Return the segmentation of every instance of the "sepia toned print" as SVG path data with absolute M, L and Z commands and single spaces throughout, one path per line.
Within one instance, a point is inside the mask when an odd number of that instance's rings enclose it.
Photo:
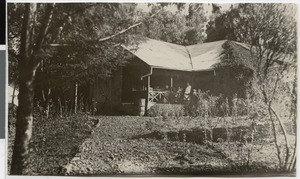
M 8 124 L 8 175 L 32 175 L 113 176 L 140 175 L 164 176 L 296 176 L 296 106 L 297 66 L 296 5 L 273 3 L 258 4 L 151 3 L 8 3 L 8 42 L 9 84 L 7 95 L 9 105 Z

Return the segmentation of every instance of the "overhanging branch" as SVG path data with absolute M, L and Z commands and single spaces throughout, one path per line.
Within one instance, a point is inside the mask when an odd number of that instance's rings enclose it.
M 120 31 L 119 32 L 107 37 L 99 39 L 100 40 L 96 40 L 99 42 L 103 42 L 113 38 L 126 32 L 133 28 L 138 26 L 142 24 L 142 22 L 138 22 L 140 23 L 137 23 L 127 28 Z
M 125 33 L 130 30 L 136 27 L 141 25 L 143 23 L 142 21 L 137 23 L 136 23 L 132 25 L 127 28 L 120 31 L 112 35 L 102 38 L 95 40 L 92 41 L 94 42 L 104 42 L 109 40 L 115 37 Z M 68 46 L 72 46 L 69 44 L 49 44 L 47 46 L 53 47 Z M 158 11 L 150 16 L 150 18 L 151 18 L 158 14 L 161 10 L 158 10 Z
M 110 36 L 102 38 L 96 41 L 100 42 L 103 42 L 115 37 L 124 33 L 128 31 L 133 28 L 134 28 L 142 24 L 144 22 L 139 22 L 137 23 L 132 25 L 127 28 L 120 31 Z M 159 10 L 155 13 L 150 16 L 150 18 L 151 18 L 158 14 L 161 10 L 161 9 Z

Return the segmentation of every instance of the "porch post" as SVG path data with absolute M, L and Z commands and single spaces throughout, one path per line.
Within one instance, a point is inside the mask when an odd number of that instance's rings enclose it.
M 173 87 L 173 74 L 171 74 L 170 89 L 174 88 Z
M 213 75 L 213 93 L 216 93 L 217 90 L 216 90 L 218 86 L 217 81 L 218 83 L 218 79 L 215 69 L 213 72 L 214 77 Z
M 148 110 L 149 100 L 149 96 L 150 82 L 150 76 L 151 75 L 147 76 L 147 86 L 146 91 L 147 95 L 145 107 L 145 116 L 148 115 Z

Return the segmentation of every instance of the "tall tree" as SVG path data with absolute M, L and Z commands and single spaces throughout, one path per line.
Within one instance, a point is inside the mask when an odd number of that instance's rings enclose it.
M 184 4 L 178 3 L 180 4 L 150 4 L 151 9 L 150 14 L 160 10 L 160 13 L 156 16 L 152 18 L 148 18 L 148 20 L 143 23 L 142 28 L 138 29 L 138 33 L 144 36 L 151 38 L 168 42 L 173 43 L 184 45 L 189 45 L 193 44 L 200 43 L 204 40 L 204 26 L 206 19 L 204 12 L 203 5 L 198 3 Z
M 296 48 L 297 44 L 296 27 L 296 18 L 295 20 L 296 9 L 295 5 L 289 4 L 281 4 L 270 3 L 266 4 L 239 4 L 237 17 L 228 26 L 233 30 L 233 34 L 237 41 L 243 42 L 247 44 L 252 56 L 252 62 L 254 74 L 254 83 L 257 88 L 256 93 L 263 101 L 267 109 L 272 126 L 273 135 L 277 151 L 277 155 L 280 169 L 285 171 L 292 170 L 295 162 L 295 146 L 290 144 L 284 122 L 296 123 L 295 110 L 296 102 L 295 104 L 296 64 Z M 283 137 L 284 141 L 283 146 L 279 142 L 279 137 Z M 283 109 L 290 114 L 282 113 L 282 109 Z M 294 154 L 291 153 L 291 145 L 294 150 Z M 289 118 L 284 116 L 290 116 Z
M 252 61 L 247 62 L 251 66 L 254 73 L 253 85 L 256 97 L 262 99 L 266 107 L 272 127 L 273 135 L 276 148 L 279 167 L 281 170 L 290 171 L 295 169 L 296 143 L 290 145 L 284 122 L 296 124 L 296 94 L 295 90 L 297 81 L 296 74 L 296 43 L 297 39 L 296 32 L 296 18 L 295 20 L 296 9 L 295 5 L 289 4 L 281 4 L 269 3 L 267 4 L 239 4 L 233 7 L 228 11 L 217 15 L 214 19 L 209 22 L 206 30 L 207 36 L 206 42 L 227 39 L 242 42 L 249 45 L 243 46 L 251 51 Z M 280 137 L 284 138 L 284 146 L 279 143 Z M 293 153 L 291 150 L 293 147 Z
M 205 35 L 204 34 L 204 24 L 205 24 L 207 20 L 205 15 L 204 13 L 204 9 L 203 4 L 193 3 L 187 5 L 188 13 L 186 16 L 186 24 L 187 28 L 184 32 L 184 40 L 183 45 L 191 45 L 199 43 L 202 43 L 204 40 Z
M 210 42 L 215 41 L 228 39 L 229 40 L 236 40 L 236 38 L 233 32 L 234 29 L 229 25 L 233 23 L 239 18 L 240 13 L 240 9 L 232 7 L 228 11 L 222 12 L 220 11 L 221 7 L 217 6 L 218 5 L 213 5 L 213 9 L 212 12 L 213 14 L 211 19 L 206 26 L 206 32 L 207 36 L 205 40 L 205 42 Z
M 41 72 L 49 72 L 61 65 L 66 68 L 56 71 L 56 75 L 63 72 L 64 76 L 70 76 L 63 80 L 69 79 L 77 80 L 84 73 L 89 75 L 91 65 L 94 74 L 107 75 L 111 74 L 111 70 L 121 63 L 121 59 L 118 53 L 121 49 L 114 50 L 116 44 L 124 42 L 125 37 L 122 33 L 127 32 L 129 23 L 135 23 L 130 13 L 134 7 L 134 4 L 115 4 L 117 3 L 91 4 L 84 3 L 80 4 L 40 4 L 28 3 L 26 4 L 10 4 L 9 23 L 9 28 L 16 30 L 9 33 L 9 57 L 16 58 L 16 62 L 18 66 L 19 105 L 17 110 L 16 133 L 13 152 L 11 168 L 11 175 L 17 175 L 26 174 L 26 169 L 29 150 L 29 145 L 32 133 L 35 80 L 37 72 L 39 79 Z M 53 63 L 53 59 L 63 57 L 67 61 Z M 55 48 L 57 43 L 63 48 Z M 66 69 L 72 75 L 67 75 Z M 21 25 L 15 22 L 22 22 Z M 51 64 L 49 69 L 47 64 Z M 54 82 L 63 85 L 57 81 Z M 47 86 L 53 85 L 53 82 Z M 65 48 L 64 44 L 67 44 Z M 14 67 L 15 65 L 9 66 Z
M 18 65 L 19 73 L 19 96 L 18 94 L 19 105 L 17 110 L 16 133 L 13 152 L 12 161 L 11 174 L 18 175 L 26 173 L 25 166 L 27 165 L 27 161 L 29 149 L 28 148 L 32 133 L 33 113 L 33 84 L 36 70 L 41 62 L 38 58 L 40 53 L 45 39 L 45 35 L 47 31 L 52 18 L 54 4 L 41 5 L 33 4 L 25 4 L 22 26 L 20 42 L 20 52 Z M 36 28 L 37 24 L 36 19 L 41 18 L 43 23 L 39 25 L 39 28 Z M 42 17 L 40 17 L 40 11 L 38 11 L 38 7 L 43 13 Z

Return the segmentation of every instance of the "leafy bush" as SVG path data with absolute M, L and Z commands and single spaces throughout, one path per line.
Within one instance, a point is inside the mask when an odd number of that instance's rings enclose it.
M 151 107 L 148 111 L 148 115 L 152 117 L 161 117 L 165 118 L 172 117 L 180 117 L 184 116 L 185 112 L 185 110 L 184 105 L 176 104 L 155 104 L 155 105 Z
M 204 117 L 204 116 L 208 117 L 225 116 L 229 116 L 230 110 L 229 105 L 228 98 L 224 97 L 223 95 L 215 96 L 209 94 L 209 91 L 199 91 L 199 92 L 195 94 L 194 98 L 196 98 L 196 102 L 195 100 L 190 100 L 185 106 L 188 115 L 193 116 L 199 116 Z
M 267 114 L 264 105 L 262 101 L 255 98 L 250 98 L 248 94 L 245 98 L 238 98 L 236 94 L 234 94 L 231 100 L 227 97 L 221 94 L 218 96 L 209 95 L 209 91 L 205 91 L 203 92 L 201 91 L 196 94 L 197 102 L 193 102 L 191 99 L 185 106 L 186 111 L 189 116 L 200 117 L 217 117 L 234 116 L 232 117 L 241 116 L 263 116 Z

